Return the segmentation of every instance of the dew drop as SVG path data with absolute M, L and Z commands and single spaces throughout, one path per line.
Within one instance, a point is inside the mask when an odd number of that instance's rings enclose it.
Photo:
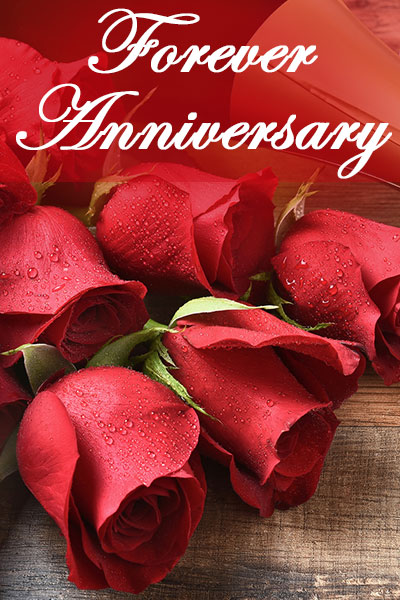
M 33 267 L 28 269 L 27 274 L 30 279 L 35 279 L 38 275 L 38 271 L 37 269 Z
M 338 292 L 338 289 L 336 285 L 334 284 L 333 284 L 328 288 L 328 292 L 331 296 L 335 296 Z

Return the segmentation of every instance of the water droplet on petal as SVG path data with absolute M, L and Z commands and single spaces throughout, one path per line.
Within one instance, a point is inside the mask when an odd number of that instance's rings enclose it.
M 328 289 L 329 294 L 333 296 L 337 294 L 338 293 L 338 289 L 336 285 L 334 284 L 332 284 Z
M 56 286 L 52 289 L 53 292 L 57 292 L 62 290 L 65 286 L 65 284 L 61 284 Z

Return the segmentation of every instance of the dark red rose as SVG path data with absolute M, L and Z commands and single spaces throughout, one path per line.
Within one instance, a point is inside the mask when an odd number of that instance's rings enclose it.
M 139 282 L 124 282 L 108 270 L 96 241 L 91 234 L 75 217 L 56 207 L 35 206 L 31 211 L 15 218 L 0 228 L 0 246 L 2 250 L 0 258 L 0 350 L 5 351 L 38 339 L 56 345 L 68 361 L 77 362 L 92 355 L 111 337 L 141 329 L 148 317 L 143 301 L 147 289 Z
M 0 226 L 14 215 L 22 214 L 34 206 L 37 200 L 37 195 L 35 190 L 30 183 L 24 168 L 17 158 L 0 137 Z
M 79 105 L 88 100 L 93 100 L 113 90 L 110 76 L 96 74 L 89 69 L 86 58 L 70 63 L 59 63 L 49 60 L 25 43 L 7 38 L 0 38 L 0 87 L 2 98 L 0 104 L 0 129 L 6 136 L 6 140 L 25 165 L 33 154 L 21 148 L 16 141 L 16 136 L 19 131 L 27 131 L 27 137 L 23 140 L 24 144 L 34 147 L 39 145 L 42 133 L 46 142 L 52 139 L 67 124 L 43 121 L 39 114 L 39 104 L 44 95 L 59 84 L 74 83 L 80 87 L 82 94 Z M 105 153 L 95 147 L 85 152 L 75 151 L 60 151 L 56 144 L 48 150 L 53 157 L 50 170 L 54 171 L 63 163 L 61 179 L 65 181 L 95 181 L 100 175 Z M 57 118 L 70 104 L 73 92 L 72 88 L 66 88 L 52 95 L 45 108 L 45 115 L 51 118 Z M 72 137 L 65 138 L 61 144 L 68 145 L 78 141 L 87 128 L 87 124 L 77 128 Z M 115 112 L 110 113 L 110 120 L 115 115 L 122 116 L 124 112 L 123 107 L 116 107 Z M 103 69 L 107 61 L 106 56 L 100 52 L 99 57 Z
M 170 390 L 137 372 L 117 367 L 87 369 L 65 377 L 36 397 L 26 412 L 19 431 L 17 453 L 20 472 L 27 486 L 57 523 L 67 541 L 67 561 L 71 580 L 81 589 L 113 588 L 122 591 L 139 593 L 150 584 L 159 581 L 172 569 L 184 552 L 203 512 L 206 489 L 203 471 L 198 457 L 192 454 L 197 444 L 199 433 L 198 419 L 194 410 L 183 404 Z
M 379 223 L 347 213 L 328 210 L 321 210 L 305 215 L 292 229 L 282 243 L 281 252 L 272 262 L 283 287 L 294 302 L 291 314 L 301 322 L 312 325 L 318 322 L 334 322 L 333 326 L 319 332 L 323 335 L 358 342 L 367 354 L 377 372 L 388 385 L 400 380 L 400 229 Z
M 7 439 L 17 425 L 29 400 L 29 396 L 20 386 L 9 373 L 0 366 L 0 454 Z
M 310 498 L 316 489 L 324 461 L 338 423 L 333 411 L 346 398 L 352 395 L 357 388 L 357 381 L 364 368 L 364 361 L 360 355 L 337 341 L 327 340 L 292 326 L 261 310 L 245 310 L 198 316 L 179 322 L 180 333 L 164 335 L 164 342 L 177 367 L 172 373 L 185 387 L 198 404 L 218 421 L 201 415 L 202 435 L 201 450 L 229 468 L 233 488 L 244 501 L 260 510 L 261 516 L 270 516 L 275 508 L 288 508 L 304 502 Z
M 252 174 L 235 181 L 208 174 L 189 167 L 167 163 L 151 164 L 147 163 L 128 170 L 126 174 L 148 173 L 118 187 L 101 213 L 97 226 L 97 238 L 111 267 L 124 277 L 141 279 L 152 289 L 181 295 L 207 292 L 238 298 L 249 288 L 249 276 L 268 269 L 274 246 L 273 235 L 273 205 L 271 200 L 278 181 L 268 168 L 260 174 Z

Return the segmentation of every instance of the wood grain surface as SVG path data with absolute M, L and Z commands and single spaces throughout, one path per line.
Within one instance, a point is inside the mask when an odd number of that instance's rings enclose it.
M 161 583 L 153 586 L 140 596 L 141 600 L 395 600 L 400 598 L 400 386 L 386 388 L 372 371 L 368 370 L 361 383 L 359 392 L 343 406 L 339 415 L 342 421 L 328 457 L 317 493 L 307 504 L 286 512 L 277 512 L 269 519 L 261 519 L 255 511 L 245 505 L 231 490 L 226 472 L 217 465 L 206 463 L 209 491 L 205 514 L 185 556 L 171 574 Z M 67 571 L 64 560 L 65 544 L 53 522 L 25 489 L 18 475 L 14 475 L 0 485 L 0 598 L 6 600 L 123 600 L 133 596 L 108 590 L 92 592 L 81 591 L 67 581 Z M 322 185 L 309 208 L 324 207 L 341 208 L 400 227 L 400 192 L 378 183 L 357 184 L 346 183 L 339 186 Z M 347 0 L 348 4 L 366 24 L 396 50 L 400 52 L 400 0 Z M 282 204 L 293 192 L 293 186 L 285 185 L 279 189 L 279 200 Z

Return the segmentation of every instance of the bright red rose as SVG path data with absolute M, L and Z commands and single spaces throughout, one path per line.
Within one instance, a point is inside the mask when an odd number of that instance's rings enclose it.
M 364 361 L 360 355 L 337 341 L 328 340 L 294 327 L 261 310 L 247 310 L 199 316 L 178 322 L 179 333 L 164 335 L 164 342 L 177 367 L 172 373 L 186 388 L 195 401 L 217 420 L 201 415 L 202 439 L 200 449 L 229 468 L 233 488 L 244 501 L 260 510 L 261 516 L 271 516 L 275 507 L 283 509 L 303 503 L 311 497 L 317 486 L 324 460 L 330 446 L 338 422 L 332 411 L 357 390 L 357 381 L 364 368 Z
M 192 454 L 197 444 L 199 433 L 198 419 L 194 410 L 183 404 L 170 390 L 137 372 L 117 367 L 86 369 L 65 377 L 36 397 L 26 412 L 19 431 L 17 453 L 20 472 L 27 486 L 57 523 L 67 541 L 67 561 L 71 580 L 81 589 L 113 588 L 122 591 L 139 593 L 150 584 L 159 581 L 172 569 L 184 552 L 203 512 L 206 489 L 203 471 L 198 457 Z
M 0 137 L 0 226 L 6 221 L 14 215 L 22 214 L 34 206 L 37 200 L 37 195 L 35 190 L 30 183 L 24 168 L 17 158 Z
M 7 439 L 17 425 L 29 400 L 29 396 L 19 385 L 10 374 L 0 367 L 0 454 Z
M 5 38 L 0 38 L 0 86 L 2 97 L 0 104 L 0 131 L 5 133 L 7 142 L 25 165 L 33 154 L 21 148 L 16 142 L 16 136 L 19 131 L 27 131 L 27 137 L 22 141 L 29 146 L 38 146 L 43 132 L 45 141 L 52 139 L 66 124 L 62 122 L 48 122 L 41 119 L 39 113 L 39 104 L 44 95 L 59 84 L 74 83 L 80 87 L 82 94 L 79 105 L 88 100 L 93 100 L 113 90 L 110 76 L 96 74 L 88 68 L 87 58 L 69 63 L 59 63 L 49 60 L 25 43 Z M 65 181 L 95 181 L 100 175 L 105 153 L 95 148 L 85 152 L 61 151 L 56 145 L 48 148 L 53 158 L 52 170 L 55 171 L 62 162 L 63 166 L 61 179 Z M 52 119 L 58 117 L 71 102 L 73 92 L 72 88 L 66 88 L 51 96 L 45 107 L 45 116 Z M 77 128 L 73 135 L 75 142 L 79 140 L 85 130 L 84 125 Z M 123 107 L 117 107 L 114 113 L 109 115 L 111 121 L 114 115 L 122 116 L 124 112 Z M 101 64 L 104 69 L 107 61 L 104 54 L 100 53 Z M 73 142 L 73 138 L 68 136 L 68 146 Z
M 320 331 L 321 335 L 359 342 L 367 354 L 377 372 L 388 385 L 400 380 L 400 229 L 379 223 L 347 213 L 328 210 L 321 210 L 305 215 L 292 229 L 282 243 L 281 252 L 272 262 L 282 285 L 294 302 L 291 312 L 300 322 L 312 325 L 318 322 L 332 322 L 333 326 Z
M 147 289 L 139 282 L 124 282 L 108 270 L 96 241 L 91 234 L 75 217 L 56 207 L 35 206 L 32 210 L 11 220 L 0 228 L 0 246 L 2 250 L 0 258 L 0 351 L 8 350 L 38 339 L 55 345 L 69 361 L 77 362 L 92 355 L 111 337 L 141 329 L 148 317 L 143 301 Z
M 97 238 L 111 267 L 126 278 L 140 278 L 152 290 L 183 294 L 202 293 L 206 290 L 214 294 L 238 298 L 248 289 L 250 276 L 268 269 L 274 246 L 272 197 L 278 181 L 268 168 L 260 174 L 252 174 L 236 181 L 222 178 L 180 165 L 159 163 L 155 164 L 143 164 L 127 171 L 128 175 L 146 173 L 118 187 L 101 213 L 97 226 Z

